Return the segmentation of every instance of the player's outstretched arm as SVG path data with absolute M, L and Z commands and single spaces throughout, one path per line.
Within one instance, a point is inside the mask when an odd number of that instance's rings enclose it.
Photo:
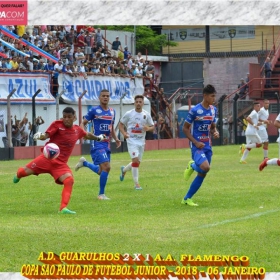
M 97 135 L 92 134 L 91 132 L 87 132 L 86 136 L 83 138 L 90 140 L 94 140 L 100 142 L 106 140 L 107 138 L 105 134 L 101 134 L 97 136 Z
M 45 140 L 49 138 L 49 134 L 47 133 L 38 132 L 34 134 L 33 139 L 34 141 L 41 140 Z

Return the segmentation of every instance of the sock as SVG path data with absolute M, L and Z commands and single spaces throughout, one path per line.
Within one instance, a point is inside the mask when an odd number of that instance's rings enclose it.
M 265 158 L 269 157 L 268 156 L 268 149 L 267 148 L 263 148 L 264 159 Z
M 124 172 L 130 171 L 132 168 L 132 162 L 131 162 L 126 166 L 125 167 L 123 171 Z
M 100 175 L 100 179 L 99 182 L 100 188 L 99 195 L 103 194 L 105 193 L 105 189 L 107 181 L 108 175 L 110 173 L 103 171 L 102 171 Z
M 61 201 L 60 210 L 61 210 L 67 206 L 70 200 L 73 186 L 74 182 L 73 177 L 69 176 L 63 182 L 64 187 L 62 191 L 62 197 Z
M 19 178 L 20 180 L 20 178 L 28 176 L 28 175 L 25 170 L 24 168 L 20 167 L 17 172 L 17 176 L 16 174 L 17 178 Z
M 246 149 L 245 150 L 242 156 L 241 161 L 244 161 L 247 157 L 250 151 L 251 150 Z
M 272 158 L 274 159 L 271 159 L 267 161 L 267 165 L 276 165 L 280 166 L 280 160 L 276 158 Z
M 198 190 L 202 184 L 205 177 L 204 177 L 197 175 L 191 184 L 189 189 L 185 197 L 184 196 L 184 200 L 185 200 L 192 197 Z
M 132 174 L 135 185 L 135 186 L 139 185 L 138 179 L 139 169 L 139 163 L 132 163 Z
M 86 161 L 83 163 L 84 166 L 89 168 L 90 169 L 94 172 L 98 174 L 99 170 L 99 165 L 95 165 L 92 163 L 90 163 Z

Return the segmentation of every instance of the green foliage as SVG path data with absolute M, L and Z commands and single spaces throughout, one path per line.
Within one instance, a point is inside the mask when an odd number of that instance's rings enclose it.
M 164 47 L 168 46 L 172 47 L 173 46 L 177 46 L 177 43 L 172 41 L 168 41 L 165 35 L 158 35 L 151 27 L 147 26 L 136 26 L 136 51 L 141 53 L 144 54 L 153 55 L 161 55 L 161 48 Z M 100 28 L 110 30 L 116 30 L 132 32 L 134 33 L 134 26 L 99 26 Z
M 192 198 L 200 207 L 189 207 L 180 203 L 186 193 L 190 183 L 183 180 L 183 172 L 190 158 L 190 151 L 185 149 L 175 150 L 146 151 L 140 167 L 140 181 L 143 191 L 134 191 L 131 173 L 127 173 L 124 182 L 119 181 L 120 165 L 126 165 L 129 161 L 128 153 L 112 154 L 112 166 L 105 194 L 112 199 L 108 201 L 97 201 L 99 177 L 87 168 L 81 168 L 78 172 L 74 172 L 75 184 L 69 209 L 77 211 L 77 215 L 61 215 L 57 213 L 60 203 L 62 187 L 54 183 L 50 175 L 31 176 L 24 178 L 17 184 L 12 184 L 12 178 L 18 167 L 26 164 L 29 160 L 1 162 L 1 194 L 0 198 L 1 212 L 1 221 L 0 234 L 2 238 L 0 272 L 19 272 L 23 264 L 40 264 L 37 260 L 41 251 L 59 253 L 67 251 L 79 252 L 138 253 L 165 256 L 170 253 L 178 261 L 181 254 L 200 255 L 226 255 L 249 256 L 250 266 L 263 267 L 269 272 L 280 272 L 279 231 L 279 166 L 269 166 L 262 172 L 258 172 L 258 166 L 263 157 L 262 149 L 251 149 L 247 165 L 239 165 L 238 146 L 215 147 L 211 169 L 198 193 Z M 278 155 L 278 144 L 270 144 L 269 153 L 271 157 Z M 70 157 L 69 166 L 73 168 L 80 157 Z M 90 155 L 84 156 L 90 161 Z M 190 182 L 195 177 L 193 173 Z

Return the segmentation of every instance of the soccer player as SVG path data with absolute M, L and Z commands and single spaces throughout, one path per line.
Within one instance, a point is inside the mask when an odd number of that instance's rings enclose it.
M 217 116 L 216 118 L 217 110 L 212 104 L 215 102 L 216 91 L 214 87 L 210 84 L 203 88 L 203 100 L 189 111 L 183 127 L 183 131 L 188 139 L 190 140 L 190 144 L 192 156 L 192 160 L 188 164 L 187 168 L 184 173 L 184 177 L 187 182 L 194 170 L 197 172 L 197 175 L 191 184 L 187 193 L 180 203 L 192 206 L 198 206 L 198 204 L 193 202 L 192 198 L 201 186 L 207 173 L 209 172 L 212 157 L 211 134 L 212 134 L 214 138 L 219 138 L 219 133 L 216 128 Z
M 262 141 L 257 131 L 259 129 L 259 125 L 263 125 L 265 123 L 263 122 L 259 122 L 259 117 L 258 113 L 260 110 L 260 103 L 256 101 L 255 103 L 254 101 L 254 109 L 246 119 L 248 123 L 245 133 L 246 139 L 246 145 L 242 143 L 242 152 L 241 150 L 242 156 L 239 163 L 244 164 L 248 163 L 245 161 L 249 153 L 252 148 L 260 148 L 262 145 Z
M 259 122 L 261 123 L 257 132 L 260 137 L 263 144 L 263 149 L 264 159 L 267 158 L 268 158 L 268 147 L 269 143 L 267 131 L 267 125 L 271 124 L 272 123 L 269 119 L 268 121 L 269 115 L 269 100 L 265 99 L 264 101 L 264 105 L 263 106 L 258 113 L 259 117 Z
M 105 140 L 101 142 L 95 141 L 92 143 L 90 152 L 93 163 L 88 162 L 84 157 L 81 157 L 78 163 L 76 164 L 75 171 L 77 171 L 82 167 L 87 167 L 95 173 L 99 175 L 99 194 L 97 198 L 100 200 L 110 200 L 105 194 L 105 189 L 107 182 L 108 175 L 110 171 L 110 156 L 111 152 L 109 146 L 111 136 L 116 142 L 117 148 L 121 147 L 121 142 L 118 138 L 115 131 L 114 127 L 115 117 L 115 110 L 109 107 L 110 94 L 107 89 L 102 89 L 99 96 L 100 105 L 91 108 L 84 118 L 80 125 L 83 129 L 90 121 L 93 123 L 94 132 L 97 134 L 102 134 L 106 136 Z
M 143 156 L 145 145 L 145 141 L 146 131 L 154 131 L 154 123 L 149 113 L 143 109 L 144 103 L 144 95 L 136 95 L 134 98 L 134 104 L 135 108 L 131 110 L 126 112 L 121 119 L 119 125 L 120 132 L 122 133 L 127 142 L 128 150 L 131 158 L 131 162 L 126 166 L 121 167 L 120 181 L 123 181 L 125 176 L 126 172 L 131 170 L 135 188 L 135 190 L 142 190 L 142 188 L 139 184 L 139 166 Z M 126 126 L 127 132 L 125 129 Z
M 279 113 L 274 122 L 274 126 L 279 129 L 278 130 L 279 135 L 278 139 L 275 141 L 278 142 L 278 158 L 273 158 L 271 159 L 265 158 L 259 166 L 259 170 L 261 171 L 268 165 L 275 165 L 280 166 L 280 115 Z
M 63 111 L 63 116 L 62 120 L 58 120 L 53 122 L 46 131 L 45 133 L 38 132 L 33 136 L 34 141 L 49 139 L 48 143 L 54 143 L 58 145 L 60 149 L 60 154 L 57 159 L 52 160 L 48 159 L 42 154 L 37 157 L 25 166 L 19 168 L 16 175 L 13 180 L 17 184 L 21 178 L 31 175 L 35 175 L 38 176 L 39 174 L 48 173 L 54 178 L 57 184 L 63 184 L 61 204 L 59 213 L 66 214 L 75 214 L 76 212 L 68 209 L 67 206 L 70 200 L 71 195 L 74 182 L 73 176 L 71 170 L 67 164 L 68 160 L 75 145 L 78 139 L 82 138 L 99 141 L 103 141 L 105 138 L 101 135 L 97 136 L 91 133 L 87 132 L 77 125 L 73 124 L 76 118 L 74 109 L 71 107 L 66 107 Z

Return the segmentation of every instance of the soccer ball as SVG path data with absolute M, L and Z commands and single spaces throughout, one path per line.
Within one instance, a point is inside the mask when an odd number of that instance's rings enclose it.
M 57 158 L 58 157 L 60 153 L 60 149 L 59 148 L 56 144 L 52 143 L 49 143 L 45 145 L 43 151 L 44 156 L 48 159 L 52 160 Z

